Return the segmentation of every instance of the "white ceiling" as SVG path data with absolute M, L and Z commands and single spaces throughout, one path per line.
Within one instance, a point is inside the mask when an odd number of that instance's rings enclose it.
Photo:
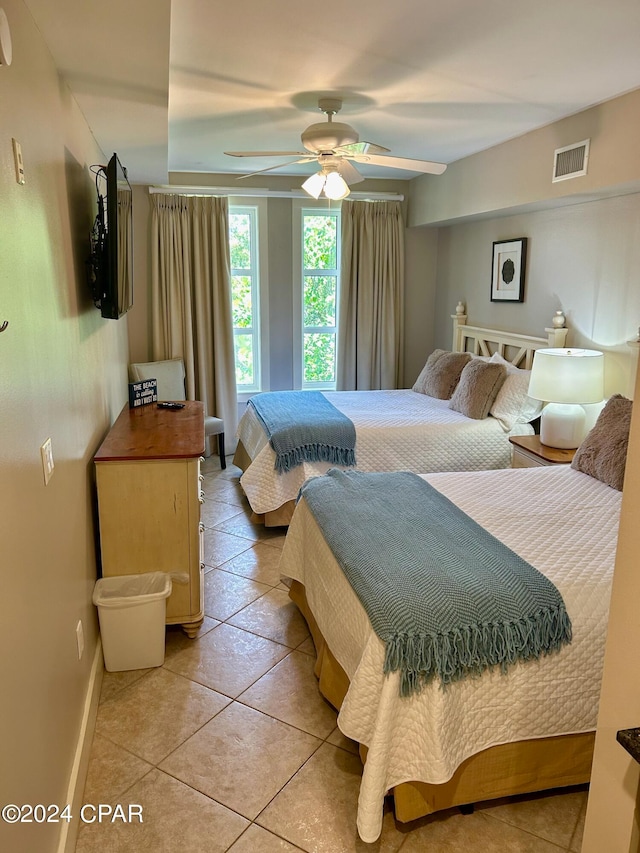
M 341 96 L 345 104 L 337 120 L 353 124 L 362 139 L 388 147 L 393 155 L 449 163 L 640 86 L 640 0 L 419 0 L 327 2 L 306 6 L 292 0 L 112 0 L 99 4 L 82 0 L 25 0 L 106 156 L 116 150 L 132 182 L 166 183 L 170 171 L 244 174 L 282 161 L 263 159 L 240 160 L 226 156 L 224 150 L 299 150 L 302 129 L 324 118 L 317 108 L 318 96 Z M 412 172 L 357 166 L 366 177 L 412 178 Z M 279 169 L 276 174 L 311 173 L 312 166 Z

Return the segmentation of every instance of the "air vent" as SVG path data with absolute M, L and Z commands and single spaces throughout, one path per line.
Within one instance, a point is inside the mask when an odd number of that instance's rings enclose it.
M 588 139 L 578 143 L 557 149 L 554 153 L 554 167 L 553 171 L 552 182 L 556 182 L 581 176 L 586 174 L 587 170 L 590 140 Z

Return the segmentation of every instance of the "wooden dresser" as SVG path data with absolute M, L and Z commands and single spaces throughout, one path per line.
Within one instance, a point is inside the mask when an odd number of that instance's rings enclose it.
M 203 620 L 203 579 L 201 507 L 204 496 L 201 490 L 200 460 L 204 450 L 204 408 L 201 402 L 187 401 L 181 410 L 160 409 L 153 403 L 136 409 L 124 408 L 95 456 L 102 566 L 103 577 L 158 571 L 170 572 L 174 575 L 172 592 L 167 601 L 167 624 L 180 624 L 189 636 L 194 637 Z

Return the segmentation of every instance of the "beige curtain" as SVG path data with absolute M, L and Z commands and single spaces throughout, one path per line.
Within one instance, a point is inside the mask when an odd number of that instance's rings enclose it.
M 342 203 L 341 268 L 338 333 L 337 389 L 342 390 L 365 390 L 392 389 L 400 387 L 403 372 L 404 248 L 404 227 L 400 202 L 347 201 Z
M 132 303 L 132 246 L 131 242 L 132 226 L 132 214 L 131 191 L 117 189 L 118 216 L 117 223 L 118 227 L 117 240 L 117 258 L 118 270 L 117 274 L 118 290 L 118 308 L 126 310 Z
M 182 357 L 186 367 L 186 398 L 204 401 L 206 414 L 224 418 L 226 435 L 233 441 L 237 423 L 237 400 L 236 396 L 228 231 L 228 202 L 226 198 L 154 194 L 150 196 L 152 207 L 151 225 L 152 347 L 154 360 Z

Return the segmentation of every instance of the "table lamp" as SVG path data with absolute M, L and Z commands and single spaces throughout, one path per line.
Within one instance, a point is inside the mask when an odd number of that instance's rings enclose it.
M 557 448 L 577 448 L 584 437 L 586 416 L 581 404 L 590 404 L 602 401 L 604 393 L 603 382 L 604 354 L 599 351 L 575 348 L 542 348 L 535 351 L 528 393 L 529 397 L 547 402 L 542 412 L 540 428 L 540 439 L 543 444 Z

